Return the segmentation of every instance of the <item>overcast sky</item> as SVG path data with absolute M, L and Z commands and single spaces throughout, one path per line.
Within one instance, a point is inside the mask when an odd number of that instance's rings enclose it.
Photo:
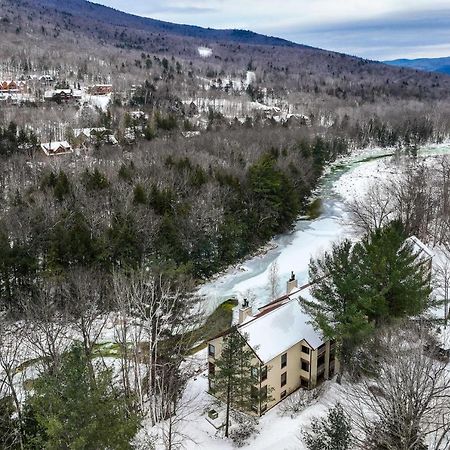
M 139 15 L 177 23 L 183 23 L 214 28 L 240 28 L 285 38 L 296 42 L 374 59 L 384 60 L 404 57 L 408 58 L 450 56 L 450 0 L 131 0 L 93 0 L 99 3 Z

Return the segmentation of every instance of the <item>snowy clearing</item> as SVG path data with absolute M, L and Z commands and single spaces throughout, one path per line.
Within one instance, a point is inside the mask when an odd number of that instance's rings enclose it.
M 199 55 L 204 58 L 207 58 L 211 56 L 213 52 L 211 51 L 213 50 L 207 47 L 199 47 L 198 50 Z

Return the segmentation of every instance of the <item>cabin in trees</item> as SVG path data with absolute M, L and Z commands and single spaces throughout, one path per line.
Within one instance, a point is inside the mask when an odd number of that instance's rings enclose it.
M 5 81 L 0 81 L 0 93 L 6 93 L 10 94 L 15 93 L 26 92 L 27 90 L 27 82 L 23 81 L 3 80 Z
M 50 75 L 43 75 L 39 77 L 39 81 L 44 84 L 49 84 L 54 82 L 54 78 Z
M 43 143 L 41 144 L 41 148 L 43 151 L 47 156 L 56 156 L 69 154 L 73 153 L 73 149 L 67 141 L 54 141 L 56 142 Z
M 99 143 L 107 143 L 111 145 L 117 145 L 118 142 L 111 130 L 103 127 L 96 128 L 82 128 L 73 130 L 74 137 L 73 142 L 76 147 L 81 148 L 86 148 L 92 144 Z
M 81 100 L 81 92 L 70 89 L 59 89 L 55 90 L 46 91 L 44 95 L 44 101 L 53 101 L 57 103 L 64 103 Z
M 107 95 L 112 93 L 113 92 L 113 88 L 111 84 L 98 84 L 88 88 L 88 90 L 89 94 L 94 95 L 100 96 L 101 95 Z
M 293 275 L 288 283 L 286 295 L 262 307 L 254 315 L 252 308 L 245 303 L 239 312 L 239 322 L 237 330 L 254 354 L 251 371 L 254 381 L 251 391 L 251 413 L 260 416 L 299 388 L 312 389 L 323 381 L 332 377 L 337 369 L 335 343 L 323 339 L 310 323 L 310 317 L 303 312 L 300 296 L 307 298 L 309 285 L 299 288 Z M 208 341 L 208 368 L 209 392 L 214 395 L 214 381 L 216 370 L 216 361 L 220 358 L 225 338 L 230 330 Z

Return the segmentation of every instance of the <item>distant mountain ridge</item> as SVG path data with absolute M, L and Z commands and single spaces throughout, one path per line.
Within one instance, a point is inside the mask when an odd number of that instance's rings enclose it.
M 150 18 L 138 16 L 120 11 L 110 7 L 83 0 L 32 0 L 33 7 L 39 5 L 40 7 L 49 8 L 75 16 L 83 16 L 92 20 L 97 21 L 105 22 L 110 25 L 123 27 L 127 28 L 131 27 L 138 30 L 155 33 L 169 33 L 175 35 L 199 39 L 204 39 L 228 42 L 237 42 L 246 44 L 279 46 L 290 47 L 307 47 L 281 38 L 259 34 L 248 30 L 234 29 L 225 29 L 221 30 L 190 25 L 172 23 Z M 23 5 L 30 4 L 29 1 L 25 1 L 19 0 Z
M 400 59 L 388 61 L 383 61 L 387 64 L 399 67 L 403 67 L 413 69 L 424 71 L 442 73 L 450 75 L 450 57 L 442 57 L 438 58 L 430 58 L 408 59 Z

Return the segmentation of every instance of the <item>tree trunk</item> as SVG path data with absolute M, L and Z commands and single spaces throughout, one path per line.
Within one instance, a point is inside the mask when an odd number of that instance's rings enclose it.
M 229 433 L 229 421 L 230 413 L 231 393 L 231 381 L 229 378 L 227 388 L 227 398 L 226 413 L 225 432 L 225 437 L 227 437 L 228 439 Z

